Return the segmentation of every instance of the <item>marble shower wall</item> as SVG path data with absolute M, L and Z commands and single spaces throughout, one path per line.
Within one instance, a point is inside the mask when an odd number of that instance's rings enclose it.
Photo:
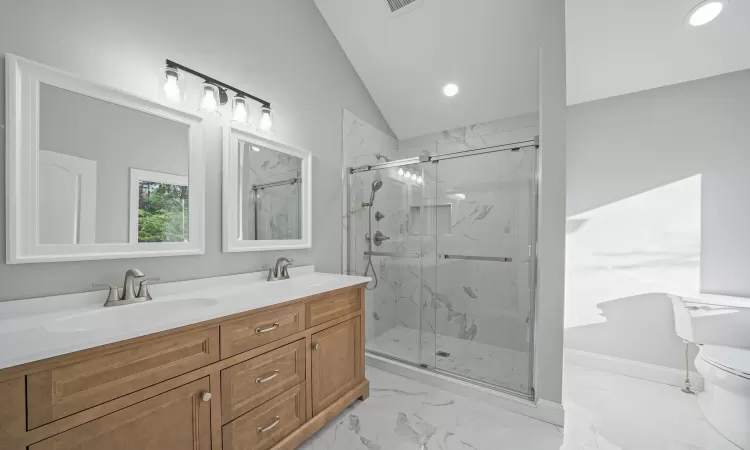
M 348 111 L 343 110 L 343 152 L 344 170 L 343 177 L 344 189 L 342 222 L 343 230 L 343 272 L 351 274 L 365 274 L 367 262 L 364 258 L 364 253 L 367 249 L 367 242 L 364 237 L 367 232 L 367 220 L 369 211 L 361 206 L 362 202 L 369 201 L 371 186 L 377 174 L 371 171 L 352 177 L 351 191 L 348 191 L 349 167 L 376 163 L 375 154 L 379 153 L 397 159 L 398 149 L 398 141 L 393 137 L 372 126 Z M 366 339 L 371 339 L 389 330 L 397 325 L 396 308 L 399 286 L 397 281 L 399 277 L 398 271 L 389 258 L 373 257 L 372 262 L 380 281 L 377 290 L 366 290 L 365 308 L 368 316 L 366 334 Z M 395 187 L 388 183 L 384 183 L 384 187 L 377 193 L 376 205 L 383 210 L 397 211 L 400 195 L 389 195 Z M 370 283 L 367 287 L 372 287 L 375 283 Z M 377 223 L 373 218 L 373 227 Z M 392 231 L 382 231 L 387 234 Z M 372 271 L 367 274 L 372 276 Z

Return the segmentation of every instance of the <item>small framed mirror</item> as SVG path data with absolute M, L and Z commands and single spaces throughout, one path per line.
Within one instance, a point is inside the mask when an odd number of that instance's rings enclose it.
M 224 139 L 223 169 L 223 251 L 228 252 L 238 252 L 311 248 L 311 236 L 311 156 L 309 152 L 258 136 L 235 127 L 226 127 Z
M 201 146 L 200 116 L 166 106 L 105 86 L 84 80 L 56 69 L 13 55 L 6 55 L 6 85 L 8 106 L 7 187 L 7 263 L 25 263 L 203 254 L 204 167 Z

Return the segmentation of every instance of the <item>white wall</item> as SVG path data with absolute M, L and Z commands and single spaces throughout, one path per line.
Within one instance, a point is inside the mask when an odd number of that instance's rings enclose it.
M 663 292 L 702 292 L 750 296 L 750 212 L 748 208 L 750 153 L 750 70 L 568 107 L 568 290 L 566 298 L 565 345 L 570 348 L 682 369 L 684 346 L 674 332 L 672 309 Z
M 313 152 L 313 249 L 306 251 L 284 252 L 300 263 L 315 263 L 320 270 L 338 272 L 340 267 L 341 228 L 331 225 L 332 218 L 339 217 L 341 205 L 342 108 L 348 108 L 385 132 L 390 130 L 312 1 L 288 0 L 223 0 L 212 2 L 166 0 L 160 1 L 136 0 L 125 2 L 74 0 L 63 2 L 3 2 L 0 6 L 0 52 L 11 52 L 74 73 L 86 78 L 156 100 L 166 57 L 191 67 L 271 101 L 275 114 L 277 139 L 305 148 Z M 120 282 L 125 269 L 136 266 L 148 274 L 170 281 L 258 270 L 281 255 L 277 252 L 221 254 L 221 120 L 209 118 L 204 120 L 204 150 L 206 154 L 206 255 L 197 256 L 25 265 L 0 265 L 0 300 L 88 290 L 92 282 Z M 0 178 L 5 179 L 4 157 L 0 163 Z M 0 220 L 0 235 L 5 235 L 5 220 Z M 4 148 L 5 130 L 1 128 L 0 145 Z M 4 239 L 0 251 L 4 253 Z

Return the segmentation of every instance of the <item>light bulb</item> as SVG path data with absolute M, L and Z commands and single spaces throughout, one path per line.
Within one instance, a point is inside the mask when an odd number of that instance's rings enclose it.
M 398 170 L 398 174 L 399 176 L 403 176 L 404 175 L 404 171 L 403 168 L 399 168 Z
M 259 129 L 263 131 L 268 132 L 273 130 L 273 124 L 272 111 L 270 107 L 262 107 L 261 110 L 261 117 L 259 125 Z
M 260 152 L 260 148 L 256 146 L 253 146 L 251 147 L 253 151 L 258 152 Z
M 404 173 L 404 177 L 408 179 L 410 178 L 411 174 L 409 170 L 405 170 Z
M 247 104 L 245 98 L 241 97 L 236 97 L 232 99 L 233 109 L 233 116 L 232 121 L 238 123 L 248 123 L 249 114 L 248 113 Z
M 181 96 L 180 89 L 178 83 L 178 75 L 176 70 L 167 69 L 166 74 L 166 81 L 164 87 L 165 96 L 167 100 L 172 102 L 179 103 L 181 100 Z
M 204 85 L 204 97 L 202 100 L 200 109 L 206 111 L 213 112 L 217 110 L 218 105 L 217 103 L 215 90 L 216 88 L 210 85 Z
M 411 175 L 411 180 L 413 181 L 417 181 L 417 174 L 415 173 Z
M 418 184 L 422 184 L 423 182 L 423 178 L 420 176 L 418 176 L 416 181 L 417 181 Z
M 445 85 L 443 89 L 444 95 L 451 97 L 456 96 L 459 91 L 459 87 L 455 84 L 451 83 L 446 85 Z
M 712 21 L 722 12 L 724 5 L 721 1 L 710 1 L 706 2 L 703 2 L 694 8 L 690 13 L 688 19 L 690 25 L 697 27 L 704 25 Z

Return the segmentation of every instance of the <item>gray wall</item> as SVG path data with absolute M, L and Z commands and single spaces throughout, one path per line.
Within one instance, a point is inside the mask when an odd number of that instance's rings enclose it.
M 701 187 L 694 197 L 700 209 L 695 226 L 700 232 L 699 266 L 700 290 L 708 293 L 750 296 L 750 210 L 747 206 L 750 193 L 750 105 L 750 70 L 568 107 L 568 183 L 567 206 L 569 216 L 620 203 L 627 199 L 644 198 L 682 180 L 700 176 Z M 569 292 L 566 298 L 566 347 L 670 367 L 682 368 L 682 344 L 674 333 L 672 310 L 667 297 L 646 292 L 621 298 L 601 297 L 600 310 L 607 321 L 586 326 L 569 326 L 579 318 L 572 315 L 579 307 L 580 297 Z M 651 273 L 669 278 L 679 269 L 676 264 L 668 264 Z M 687 278 L 685 284 L 698 283 Z
M 342 108 L 347 108 L 382 130 L 391 131 L 312 1 L 290 0 L 222 0 L 211 3 L 210 14 L 206 16 L 206 3 L 195 0 L 129 1 L 74 0 L 63 2 L 3 2 L 0 6 L 0 53 L 10 52 L 148 98 L 157 99 L 163 82 L 160 72 L 167 57 L 269 100 L 274 105 L 276 138 L 313 152 L 313 249 L 285 252 L 301 264 L 315 263 L 320 271 L 340 272 L 341 227 L 331 225 L 331 219 L 341 217 L 341 188 Z M 225 121 L 206 117 L 203 127 L 206 162 L 206 254 L 195 256 L 20 265 L 0 265 L 0 301 L 89 290 L 92 282 L 120 282 L 125 270 L 133 266 L 168 281 L 260 270 L 281 255 L 277 252 L 222 254 L 221 249 L 221 126 Z M 5 158 L 0 158 L 0 209 L 4 215 Z M 231 26 L 231 17 L 247 19 L 247 26 Z M 0 128 L 0 147 L 5 148 L 5 130 Z M 5 220 L 0 220 L 0 235 L 5 236 Z M 1 239 L 0 253 L 4 253 L 5 239 Z M 3 107 L 0 123 L 6 123 Z M 320 70 L 301 70 L 312 66 Z

